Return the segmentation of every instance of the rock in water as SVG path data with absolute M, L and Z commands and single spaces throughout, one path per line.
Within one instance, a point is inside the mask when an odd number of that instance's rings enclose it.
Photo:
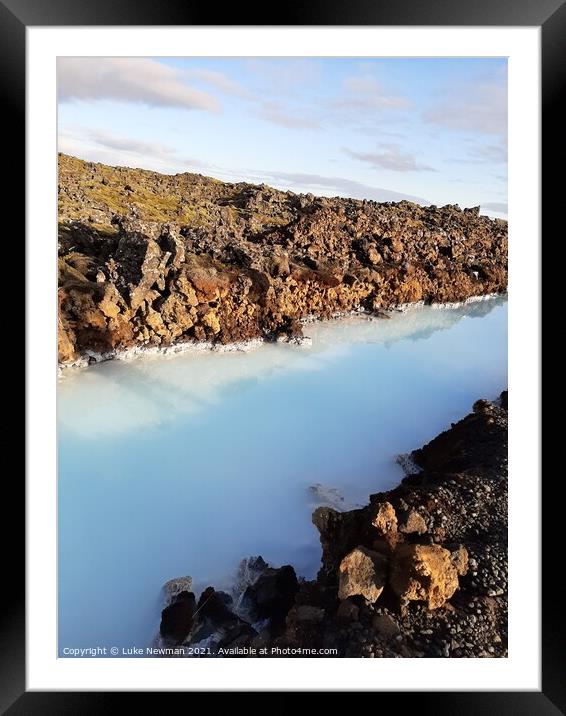
M 249 610 L 251 605 L 244 598 L 247 588 L 256 582 L 261 575 L 270 567 L 261 556 L 253 556 L 243 559 L 239 564 L 232 589 L 232 594 L 235 605 L 235 612 L 240 616 L 246 619 L 250 618 Z
M 164 584 L 163 589 L 166 604 L 170 604 L 176 597 L 180 593 L 184 591 L 190 592 L 192 587 L 192 578 L 189 576 L 181 576 L 183 577 L 174 578 L 169 580 Z
M 188 635 L 192 627 L 195 610 L 195 596 L 192 592 L 182 591 L 174 597 L 174 601 L 163 609 L 160 627 L 160 633 L 162 637 L 174 640 L 177 643 L 181 643 Z
M 380 554 L 359 545 L 343 559 L 339 567 L 339 582 L 338 599 L 343 600 L 358 595 L 362 596 L 371 603 L 376 602 L 382 592 L 387 580 L 387 558 Z
M 249 615 L 259 633 L 231 612 L 228 596 L 210 590 L 201 598 L 202 616 L 197 612 L 186 643 L 194 643 L 203 637 L 210 644 L 306 647 L 337 646 L 337 656 L 404 657 L 507 657 L 507 409 L 484 401 L 475 404 L 477 409 L 415 453 L 424 471 L 405 480 L 394 490 L 371 495 L 368 506 L 342 513 L 325 506 L 315 509 L 312 519 L 321 536 L 322 564 L 316 581 L 301 581 L 297 589 L 296 578 L 289 567 L 282 569 L 281 587 L 286 595 L 279 613 L 288 612 L 273 630 L 266 624 L 256 624 L 259 612 L 278 615 L 278 574 L 259 557 L 244 561 L 240 573 L 240 586 L 251 587 L 247 595 L 254 613 Z M 418 538 L 420 522 L 411 511 L 423 517 L 428 527 L 426 537 Z M 391 505 L 396 513 L 399 533 L 393 532 L 392 510 L 385 504 Z M 408 600 L 421 600 L 422 606 L 407 610 Z M 459 587 L 458 599 L 453 607 L 448 601 Z M 172 610 L 164 612 L 164 616 L 174 617 Z M 442 605 L 433 615 L 426 612 Z M 380 601 L 368 604 L 368 597 Z M 466 472 L 455 473 L 454 466 Z M 210 595 L 210 603 L 203 602 Z
M 256 636 L 256 632 L 251 626 L 237 615 L 231 611 L 232 597 L 224 592 L 214 590 L 211 586 L 201 593 L 194 617 L 194 624 L 191 631 L 190 643 L 195 644 L 207 640 L 208 645 L 214 648 L 225 647 L 245 646 L 249 644 L 252 638 Z
M 411 600 L 426 601 L 430 609 L 434 609 L 444 605 L 446 601 L 450 599 L 459 586 L 458 571 L 453 562 L 452 556 L 450 551 L 438 545 L 401 544 L 395 551 L 392 560 L 389 582 L 394 592 L 403 600 Z
M 298 589 L 298 582 L 293 566 L 287 565 L 277 569 L 270 567 L 264 571 L 254 584 L 250 585 L 246 590 L 243 600 L 251 612 L 258 619 L 270 619 L 274 628 L 280 627 L 293 603 Z

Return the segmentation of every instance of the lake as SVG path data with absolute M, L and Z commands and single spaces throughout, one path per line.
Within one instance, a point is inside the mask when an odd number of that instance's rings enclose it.
M 159 627 L 163 583 L 174 577 L 192 575 L 196 592 L 209 585 L 228 589 L 241 558 L 260 554 L 273 565 L 292 563 L 300 576 L 314 577 L 321 561 L 318 534 L 311 522 L 312 509 L 328 500 L 346 509 L 366 502 L 369 494 L 395 486 L 404 475 L 395 458 L 422 445 L 469 412 L 476 398 L 494 399 L 507 385 L 507 303 L 504 296 L 450 308 L 421 307 L 393 314 L 391 320 L 354 317 L 306 325 L 304 333 L 312 338 L 312 345 L 265 344 L 250 353 L 209 351 L 109 361 L 81 370 L 66 370 L 58 388 L 58 506 L 59 654 L 66 648 L 147 646 Z

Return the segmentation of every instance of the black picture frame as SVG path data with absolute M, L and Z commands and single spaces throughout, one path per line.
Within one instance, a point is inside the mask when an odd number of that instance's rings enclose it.
M 558 103 L 565 77 L 566 0 L 394 0 L 350 0 L 346 3 L 335 0 L 290 0 L 270 10 L 264 2 L 214 6 L 189 0 L 96 0 L 0 0 L 0 79 L 5 137 L 9 137 L 15 160 L 10 167 L 11 180 L 3 195 L 12 215 L 25 216 L 25 82 L 26 28 L 30 26 L 80 26 L 263 25 L 528 26 L 540 26 L 542 39 L 543 187 L 543 226 L 548 226 L 564 199 L 558 194 L 563 183 L 555 179 L 561 175 Z M 566 714 L 566 669 L 560 593 L 551 585 L 551 544 L 562 544 L 561 502 L 544 495 L 543 543 L 548 547 L 543 553 L 543 583 L 542 632 L 542 690 L 538 692 L 427 692 L 379 693 L 379 707 L 383 709 L 384 699 L 394 698 L 396 709 L 408 705 L 399 698 L 413 700 L 420 713 L 476 715 L 482 713 L 526 715 Z M 85 714 L 131 706 L 135 693 L 128 693 L 126 705 L 123 693 L 27 692 L 25 686 L 25 546 L 24 521 L 20 519 L 16 527 L 9 527 L 4 538 L 4 570 L 3 608 L 0 614 L 0 709 L 12 716 L 36 714 Z M 11 474 L 4 484 L 4 506 L 14 512 L 25 507 L 24 483 Z M 141 692 L 145 708 L 163 709 L 162 696 Z M 20 219 L 15 225 L 19 234 L 23 223 Z M 538 578 L 530 571 L 524 578 Z

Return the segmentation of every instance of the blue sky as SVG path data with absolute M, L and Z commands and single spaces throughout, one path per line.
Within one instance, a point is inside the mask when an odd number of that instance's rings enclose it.
M 192 171 L 230 181 L 263 182 L 279 188 L 324 195 L 384 200 L 415 199 L 428 204 L 481 205 L 484 213 L 507 216 L 507 61 L 503 58 L 90 58 L 58 59 L 59 125 L 59 150 L 93 161 L 151 169 L 167 173 Z

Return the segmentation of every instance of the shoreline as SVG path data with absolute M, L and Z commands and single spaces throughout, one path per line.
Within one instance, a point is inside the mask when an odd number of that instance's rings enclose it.
M 308 336 L 287 337 L 279 336 L 273 339 L 259 337 L 245 341 L 224 344 L 207 341 L 179 341 L 167 346 L 154 345 L 148 346 L 142 345 L 103 353 L 88 350 L 76 360 L 68 363 L 58 362 L 58 375 L 61 379 L 66 372 L 73 370 L 83 370 L 94 365 L 114 360 L 129 361 L 144 358 L 206 352 L 215 353 L 248 353 L 270 343 L 282 343 L 299 347 L 311 345 L 312 341 Z M 371 312 L 360 306 L 347 312 L 338 312 L 325 319 L 311 314 L 299 320 L 301 326 L 311 325 L 315 323 L 336 322 L 346 318 L 355 317 L 378 321 L 390 319 L 391 314 L 399 313 L 403 314 L 427 306 L 435 310 L 454 310 L 473 303 L 491 300 L 507 296 L 507 292 L 471 296 L 459 302 L 427 303 L 423 301 L 401 304 L 380 312 Z
M 480 216 L 478 207 L 466 209 L 453 205 L 423 207 L 409 202 L 369 202 L 339 197 L 330 198 L 296 194 L 245 183 L 236 187 L 202 177 L 196 182 L 145 174 L 129 180 L 128 207 L 120 207 L 124 191 L 123 178 L 110 167 L 89 164 L 60 154 L 58 334 L 59 361 L 66 366 L 122 357 L 122 353 L 164 346 L 176 352 L 178 342 L 229 347 L 225 350 L 248 350 L 257 339 L 274 340 L 279 336 L 299 337 L 308 317 L 325 318 L 345 313 L 382 315 L 416 304 L 454 303 L 507 290 L 507 223 Z M 182 210 L 159 217 L 152 197 L 164 193 L 182 197 Z
M 307 649 L 334 650 L 324 655 L 338 657 L 461 657 L 506 658 L 507 652 L 507 390 L 495 400 L 476 400 L 472 412 L 424 445 L 405 456 L 406 474 L 395 488 L 371 495 L 365 506 L 344 511 L 322 506 L 315 509 L 311 519 L 321 536 L 321 567 L 314 580 L 298 579 L 293 566 L 271 567 L 260 556 L 243 559 L 231 594 L 208 587 L 196 598 L 190 576 L 171 580 L 165 586 L 166 598 L 156 643 L 185 651 L 176 656 L 217 656 L 278 657 L 284 648 L 301 657 Z

